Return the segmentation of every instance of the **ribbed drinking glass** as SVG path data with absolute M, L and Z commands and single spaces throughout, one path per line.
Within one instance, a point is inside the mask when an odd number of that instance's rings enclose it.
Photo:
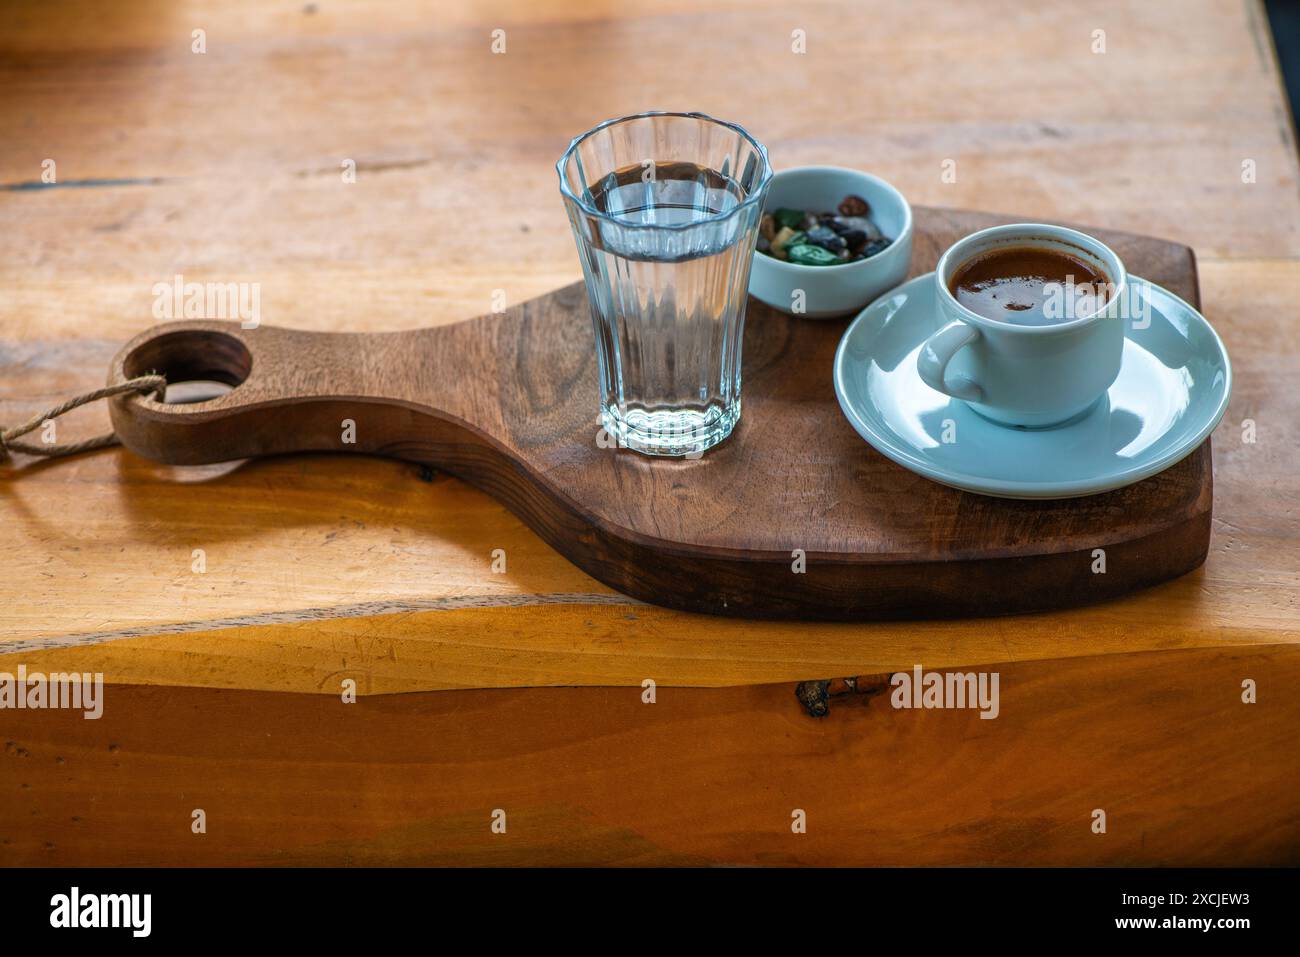
M 651 455 L 696 456 L 727 438 L 741 412 L 741 355 L 748 282 L 760 216 L 771 174 L 766 150 L 742 128 L 696 113 L 648 113 L 605 122 L 575 139 L 557 165 L 562 192 L 583 267 L 595 333 L 598 362 L 601 424 L 616 443 Z

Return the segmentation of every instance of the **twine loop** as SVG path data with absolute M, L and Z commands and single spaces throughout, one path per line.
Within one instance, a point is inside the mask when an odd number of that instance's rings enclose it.
M 46 422 L 88 403 L 126 393 L 154 394 L 159 401 L 164 400 L 166 380 L 163 375 L 149 374 L 137 377 L 123 383 L 94 390 L 72 398 L 42 413 L 38 414 L 22 424 L 8 429 L 0 428 L 0 461 L 7 461 L 13 451 L 36 456 L 52 457 L 65 456 L 119 444 L 118 438 L 112 433 L 73 443 L 56 444 L 34 443 L 16 440 L 40 427 Z

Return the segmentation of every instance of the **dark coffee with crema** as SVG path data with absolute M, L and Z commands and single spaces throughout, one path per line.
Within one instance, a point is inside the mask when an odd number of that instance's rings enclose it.
M 997 248 L 975 255 L 955 270 L 948 284 L 949 291 L 960 304 L 980 316 L 1017 325 L 1048 325 L 1070 321 L 1094 313 L 1109 300 L 1111 291 L 1110 279 L 1088 261 L 1057 249 L 1026 245 Z

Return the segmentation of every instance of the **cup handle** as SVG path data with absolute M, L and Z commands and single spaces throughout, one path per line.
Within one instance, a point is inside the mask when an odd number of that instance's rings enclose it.
M 958 399 L 975 402 L 984 402 L 984 392 L 980 386 L 965 376 L 958 376 L 949 384 L 945 376 L 948 365 L 959 350 L 976 341 L 980 336 L 979 329 L 959 321 L 953 321 L 929 338 L 922 346 L 917 359 L 918 372 L 922 380 L 933 389 Z

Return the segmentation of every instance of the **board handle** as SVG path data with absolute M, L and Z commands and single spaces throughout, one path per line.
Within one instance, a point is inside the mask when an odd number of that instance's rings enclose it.
M 108 380 L 111 385 L 153 372 L 165 375 L 170 388 L 181 382 L 210 381 L 231 387 L 227 393 L 195 403 L 161 402 L 151 396 L 123 395 L 110 400 L 110 412 L 115 432 L 123 445 L 138 455 L 169 464 L 199 464 L 302 451 L 343 451 L 402 455 L 403 442 L 430 432 L 427 419 L 439 417 L 436 409 L 403 410 L 383 395 L 385 364 L 410 350 L 402 345 L 404 333 L 368 334 L 306 332 L 267 326 L 244 330 L 238 322 L 196 320 L 167 323 L 151 328 L 128 342 L 111 363 Z M 404 456 L 424 461 L 433 453 Z

